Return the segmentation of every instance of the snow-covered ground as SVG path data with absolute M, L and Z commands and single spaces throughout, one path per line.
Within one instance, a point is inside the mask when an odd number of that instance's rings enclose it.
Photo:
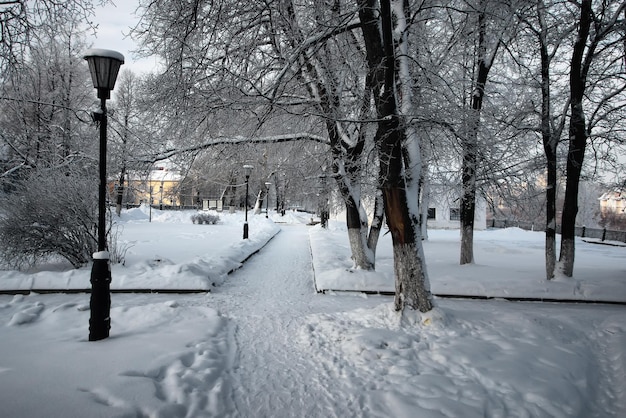
M 446 299 L 437 299 L 437 308 L 429 315 L 399 315 L 392 310 L 392 297 L 337 291 L 343 289 L 391 290 L 389 236 L 380 239 L 377 275 L 351 270 L 345 230 L 334 222 L 329 230 L 304 225 L 311 216 L 288 213 L 277 226 L 262 215 L 250 216 L 250 241 L 242 241 L 242 214 L 222 214 L 219 225 L 192 225 L 188 213 L 154 211 L 151 224 L 143 211 L 135 210 L 123 214 L 121 239 L 128 245 L 125 265 L 112 266 L 113 288 L 211 289 L 209 294 L 112 294 L 111 338 L 88 343 L 89 294 L 40 294 L 0 296 L 0 416 L 5 417 L 561 417 L 626 417 L 626 308 L 620 305 L 532 303 Z M 425 250 L 434 293 L 581 299 L 626 300 L 626 248 L 577 242 L 576 278 L 547 284 L 543 278 L 543 234 L 510 229 L 476 233 L 476 265 L 458 267 L 458 231 L 431 231 Z M 58 265 L 43 266 L 28 273 L 0 271 L 0 289 L 89 288 L 89 268 L 69 271 Z M 314 286 L 336 290 L 316 293 Z M 241 263 L 260 247 L 258 254 Z

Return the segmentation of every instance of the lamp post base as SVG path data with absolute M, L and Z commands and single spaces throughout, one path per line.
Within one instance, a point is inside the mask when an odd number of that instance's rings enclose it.
M 111 304 L 110 291 L 111 274 L 108 256 L 107 258 L 94 258 L 91 274 L 91 279 L 92 291 L 90 301 L 90 306 L 91 316 L 89 322 L 89 341 L 98 341 L 109 337 L 110 325 L 110 308 Z
M 249 231 L 248 223 L 246 221 L 243 226 L 243 239 L 248 239 Z

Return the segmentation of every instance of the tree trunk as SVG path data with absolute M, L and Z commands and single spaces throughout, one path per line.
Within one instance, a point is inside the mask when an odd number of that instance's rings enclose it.
M 421 183 L 420 188 L 419 204 L 421 209 L 420 214 L 420 222 L 421 240 L 428 240 L 428 213 L 430 202 L 431 190 L 430 186 L 430 182 L 428 174 L 427 164 L 423 164 L 422 171 Z
M 546 217 L 545 248 L 546 278 L 549 280 L 554 279 L 556 262 L 556 201 L 557 179 L 557 170 L 556 147 L 549 152 L 546 152 L 547 166 L 547 179 L 546 202 Z
M 255 200 L 255 204 L 253 210 L 253 214 L 257 215 L 261 213 L 261 209 L 263 205 L 263 192 L 264 191 L 260 190 L 257 195 L 256 199 Z
M 478 69 L 474 83 L 471 102 L 471 110 L 468 117 L 466 134 L 462 141 L 462 192 L 460 206 L 461 240 L 460 265 L 474 263 L 473 240 L 477 185 L 476 180 L 476 173 L 478 166 L 478 132 L 480 124 L 480 117 L 487 78 L 500 42 L 497 43 L 492 52 L 488 54 L 487 47 L 487 30 L 485 2 L 481 0 L 478 15 Z
M 561 245 L 559 261 L 561 273 L 568 277 L 573 275 L 575 252 L 575 225 L 578 208 L 578 191 L 587 140 L 586 124 L 583 106 L 583 100 L 585 91 L 586 75 L 583 64 L 584 54 L 592 20 L 591 0 L 582 0 L 581 7 L 580 24 L 572 55 L 570 75 L 571 112 L 569 130 L 569 144 L 566 171 L 566 187 L 562 218 Z
M 116 213 L 118 217 L 121 215 L 122 205 L 123 201 L 123 197 L 125 185 L 126 168 L 127 167 L 123 166 L 120 175 L 119 179 L 119 183 L 117 191 L 116 202 Z
M 381 230 L 383 225 L 384 217 L 384 203 L 382 191 L 379 189 L 377 189 L 375 201 L 375 205 L 373 218 L 368 237 L 367 247 L 373 252 L 375 257 L 377 245 Z
M 547 179 L 546 190 L 546 216 L 545 239 L 545 259 L 546 277 L 549 281 L 554 278 L 556 262 L 556 202 L 557 180 L 557 148 L 560 131 L 556 134 L 552 128 L 551 95 L 550 65 L 551 61 L 548 51 L 547 26 L 545 20 L 545 7 L 543 0 L 539 0 L 537 9 L 540 28 L 538 34 L 539 38 L 541 62 L 541 87 L 542 101 L 541 124 L 542 139 L 546 160 L 546 175 Z
M 480 108 L 474 110 L 470 113 L 469 130 L 468 135 L 462 141 L 463 152 L 462 165 L 462 193 L 460 203 L 460 214 L 461 240 L 460 263 L 461 265 L 474 263 L 473 244 L 473 238 L 475 211 L 476 181 L 476 171 L 478 162 L 477 149 L 477 136 L 480 114 Z
M 410 213 L 406 183 L 402 173 L 403 169 L 400 127 L 396 123 L 380 122 L 378 138 L 380 142 L 379 151 L 385 157 L 381 157 L 380 181 L 385 207 L 385 214 L 392 237 L 393 253 L 394 257 L 395 295 L 394 305 L 396 310 L 402 310 L 406 307 L 424 312 L 431 310 L 433 306 L 425 266 L 424 256 L 420 237 L 418 240 L 419 222 L 416 216 Z M 418 196 L 411 196 L 413 200 Z
M 361 212 L 353 200 L 350 204 L 346 204 L 348 236 L 352 252 L 352 258 L 354 263 L 353 268 L 371 270 L 375 270 L 375 260 L 374 253 L 369 248 L 367 244 L 368 236 L 367 237 L 368 225 L 366 219 L 362 219 Z
M 371 0 L 359 3 L 359 17 L 366 48 L 369 70 L 375 83 L 373 91 L 379 120 L 375 139 L 379 160 L 379 183 L 382 191 L 386 218 L 392 236 L 396 290 L 395 295 L 395 310 L 402 310 L 406 308 L 427 312 L 433 307 L 421 244 L 419 237 L 419 213 L 412 213 L 411 208 L 417 208 L 417 200 L 419 193 L 419 161 L 415 161 L 410 157 L 415 157 L 407 148 L 406 125 L 401 126 L 397 103 L 396 80 L 396 61 L 394 48 L 393 19 L 389 0 L 380 0 L 380 15 L 376 14 L 376 1 Z M 413 177 L 414 165 L 418 165 L 417 178 Z M 410 96 L 402 98 L 410 103 Z M 413 136 L 410 141 L 418 141 Z M 382 37 L 378 28 L 382 28 Z

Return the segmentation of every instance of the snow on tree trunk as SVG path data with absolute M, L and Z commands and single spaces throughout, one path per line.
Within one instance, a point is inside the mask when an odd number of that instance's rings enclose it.
M 402 182 L 401 177 L 391 181 L 385 181 L 386 185 L 383 189 L 387 221 L 392 236 L 394 260 L 395 286 L 395 300 L 394 305 L 396 310 L 402 310 L 407 307 L 424 312 L 431 310 L 433 306 L 429 283 L 427 275 L 421 238 L 418 239 L 418 224 L 416 214 L 410 213 L 406 188 L 396 182 Z
M 380 189 L 377 189 L 375 201 L 374 213 L 370 230 L 368 237 L 367 246 L 372 253 L 375 259 L 376 250 L 378 241 L 383 224 L 384 218 L 384 202 L 382 192 Z
M 370 251 L 367 245 L 368 222 L 363 210 L 359 208 L 354 200 L 350 199 L 346 206 L 346 221 L 353 262 L 353 268 L 368 270 L 374 270 L 375 266 L 375 260 L 374 253 Z
M 428 240 L 428 229 L 427 225 L 428 219 L 428 210 L 430 202 L 431 189 L 428 174 L 427 164 L 423 164 L 421 181 L 419 202 L 421 210 L 420 215 L 420 221 L 421 239 L 424 240 Z
M 253 211 L 254 214 L 257 215 L 261 213 L 261 210 L 263 202 L 263 194 L 262 190 L 260 190 L 257 195 L 257 196 L 255 200 L 255 205 Z
M 395 21 L 392 17 L 391 4 L 389 0 L 380 0 L 380 14 L 376 13 L 375 1 L 359 3 L 359 16 L 367 53 L 369 70 L 375 83 L 373 91 L 379 121 L 375 137 L 379 160 L 379 183 L 383 196 L 385 215 L 392 237 L 396 289 L 395 300 L 395 310 L 403 310 L 408 308 L 425 312 L 431 310 L 433 306 L 419 231 L 419 211 L 418 202 L 421 165 L 418 138 L 413 133 L 407 137 L 407 124 L 401 122 L 402 116 L 397 104 L 398 98 L 396 81 L 405 82 L 402 98 L 407 109 L 411 103 L 410 89 L 406 84 L 408 77 L 408 67 L 406 63 L 407 52 L 397 54 L 401 58 L 397 62 L 394 49 L 394 41 L 398 41 L 400 50 L 407 47 L 402 37 L 406 35 L 402 1 L 395 9 Z M 394 23 L 398 25 L 399 37 L 394 40 Z M 399 67 L 400 75 L 396 80 L 396 71 Z

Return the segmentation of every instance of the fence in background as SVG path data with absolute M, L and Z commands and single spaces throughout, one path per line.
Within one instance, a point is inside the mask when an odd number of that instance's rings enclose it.
M 576 227 L 575 232 L 576 236 L 587 238 L 598 239 L 602 241 L 617 241 L 626 243 L 626 231 L 622 231 L 594 228 L 583 227 Z M 534 231 L 546 231 L 543 225 L 536 225 L 530 222 L 492 219 L 487 222 L 489 227 L 494 228 L 500 228 L 517 227 L 525 230 Z M 560 226 L 557 226 L 557 233 L 560 233 Z

